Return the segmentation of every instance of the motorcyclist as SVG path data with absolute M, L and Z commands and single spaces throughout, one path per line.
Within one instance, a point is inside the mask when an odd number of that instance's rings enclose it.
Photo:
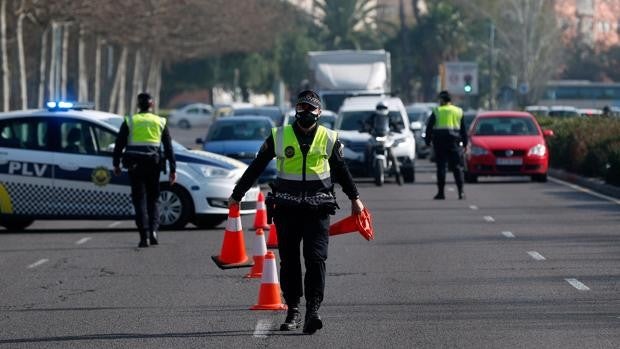
M 379 152 L 381 153 L 386 152 L 387 157 L 392 163 L 392 169 L 396 177 L 398 185 L 402 184 L 402 178 L 400 172 L 400 166 L 396 157 L 394 156 L 390 145 L 386 145 L 385 141 L 392 131 L 398 131 L 398 126 L 391 121 L 389 114 L 389 108 L 382 100 L 375 106 L 375 112 L 364 121 L 364 132 L 368 132 L 371 136 L 371 139 L 385 138 L 380 144 L 370 142 L 366 159 L 371 167 L 376 166 L 375 157 L 371 155 L 378 149 L 375 147 L 379 146 Z M 382 180 L 378 180 L 378 185 L 381 185 Z

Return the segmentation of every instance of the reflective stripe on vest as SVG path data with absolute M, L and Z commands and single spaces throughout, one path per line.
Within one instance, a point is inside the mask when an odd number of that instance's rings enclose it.
M 139 114 L 130 115 L 125 118 L 125 121 L 129 129 L 128 146 L 154 146 L 159 147 L 161 143 L 161 137 L 166 123 L 166 119 L 150 113 L 137 113 Z
M 291 125 L 271 129 L 274 140 L 278 174 L 278 178 L 295 181 L 302 181 L 304 177 L 303 168 L 303 155 L 293 129 Z M 305 178 L 307 181 L 324 180 L 330 177 L 330 173 L 329 158 L 334 148 L 337 137 L 337 133 L 324 127 L 319 125 L 312 144 L 306 158 L 306 174 Z
M 462 109 L 453 105 L 446 105 L 435 108 L 434 112 L 436 119 L 434 129 L 439 129 L 456 130 L 460 129 L 461 120 L 463 116 L 463 112 Z

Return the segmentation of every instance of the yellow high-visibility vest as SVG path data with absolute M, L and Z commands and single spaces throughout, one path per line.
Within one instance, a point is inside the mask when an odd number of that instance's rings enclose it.
M 271 129 L 274 141 L 277 165 L 278 177 L 285 180 L 304 181 L 304 164 L 303 155 L 293 129 L 292 124 Z M 325 180 L 330 177 L 329 157 L 331 156 L 337 137 L 337 133 L 324 127 L 319 125 L 315 137 L 306 157 L 305 170 L 305 181 Z
M 460 130 L 461 121 L 463 114 L 462 108 L 449 104 L 448 105 L 440 106 L 434 109 L 434 113 L 436 118 L 434 129 L 456 130 Z
M 125 121 L 129 129 L 128 146 L 160 146 L 161 142 L 161 137 L 166 124 L 166 119 L 151 113 L 140 113 L 124 117 Z

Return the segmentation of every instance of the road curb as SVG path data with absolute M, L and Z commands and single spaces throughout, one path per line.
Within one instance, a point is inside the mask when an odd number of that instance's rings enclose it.
M 568 182 L 581 186 L 602 194 L 612 197 L 620 199 L 620 187 L 615 186 L 607 184 L 602 180 L 600 179 L 584 177 L 573 173 L 568 172 L 564 170 L 554 169 L 549 169 L 548 174 L 552 177 Z

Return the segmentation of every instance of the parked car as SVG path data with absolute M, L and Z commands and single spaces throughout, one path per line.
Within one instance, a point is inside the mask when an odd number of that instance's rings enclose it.
M 525 107 L 525 111 L 528 112 L 537 117 L 541 117 L 548 116 L 549 112 L 549 106 L 531 105 Z
M 389 110 L 390 123 L 394 126 L 394 133 L 395 141 L 392 150 L 399 161 L 402 175 L 405 182 L 411 183 L 415 181 L 415 169 L 416 149 L 415 138 L 409 128 L 410 124 L 406 109 L 399 97 L 359 96 L 346 98 L 339 111 L 335 126 L 340 140 L 344 146 L 344 157 L 353 175 L 360 176 L 371 176 L 367 162 L 371 134 L 361 131 L 366 120 L 374 113 L 377 104 L 382 101 L 388 106 Z
M 565 118 L 576 117 L 580 117 L 582 116 L 579 112 L 577 108 L 570 106 L 553 106 L 549 108 L 548 116 L 551 117 Z
M 221 154 L 238 160 L 248 164 L 253 161 L 265 140 L 271 133 L 274 123 L 269 117 L 263 116 L 239 116 L 235 117 L 223 117 L 216 120 L 211 126 L 204 139 L 199 138 L 195 141 L 202 146 L 205 151 Z M 273 181 L 277 175 L 275 160 L 272 160 L 259 178 L 259 183 L 261 184 Z
M 525 112 L 507 111 L 492 111 L 479 114 L 474 120 L 469 133 L 470 140 L 465 153 L 466 164 L 465 177 L 466 182 L 476 182 L 479 176 L 507 176 L 524 175 L 531 176 L 532 180 L 540 182 L 546 182 L 549 159 L 549 152 L 545 138 L 553 135 L 552 130 L 542 130 L 533 115 Z
M 126 169 L 117 177 L 112 175 L 112 155 L 117 134 L 124 119 L 118 115 L 79 108 L 73 109 L 68 103 L 62 108 L 58 108 L 0 113 L 0 225 L 12 230 L 26 229 L 34 220 L 71 219 L 106 220 L 111 219 L 134 219 L 134 210 L 131 199 L 129 181 Z M 173 185 L 168 184 L 168 175 L 161 173 L 160 218 L 162 229 L 182 228 L 190 221 L 200 227 L 211 228 L 226 220 L 228 212 L 227 199 L 247 166 L 239 161 L 203 151 L 192 151 L 173 141 L 177 162 L 177 182 Z M 255 213 L 259 187 L 252 187 L 241 203 L 241 214 Z
M 282 126 L 284 119 L 284 113 L 279 107 L 275 106 L 263 106 L 261 107 L 248 107 L 234 108 L 231 115 L 234 116 L 244 116 L 248 115 L 261 116 L 266 116 L 270 118 L 273 122 L 275 126 Z
M 423 159 L 430 155 L 431 149 L 425 143 L 426 126 L 428 119 L 432 113 L 432 110 L 438 105 L 435 103 L 414 103 L 406 107 L 409 118 L 412 133 L 413 132 L 416 143 L 416 151 L 417 157 Z
M 190 104 L 182 108 L 172 111 L 167 121 L 172 125 L 182 128 L 187 129 L 198 126 L 203 127 L 203 126 L 208 127 L 212 120 L 214 110 L 213 107 L 207 104 L 198 103 Z
M 579 114 L 584 117 L 594 117 L 599 116 L 599 117 L 603 115 L 603 111 L 602 109 L 586 108 L 584 109 L 578 109 Z

